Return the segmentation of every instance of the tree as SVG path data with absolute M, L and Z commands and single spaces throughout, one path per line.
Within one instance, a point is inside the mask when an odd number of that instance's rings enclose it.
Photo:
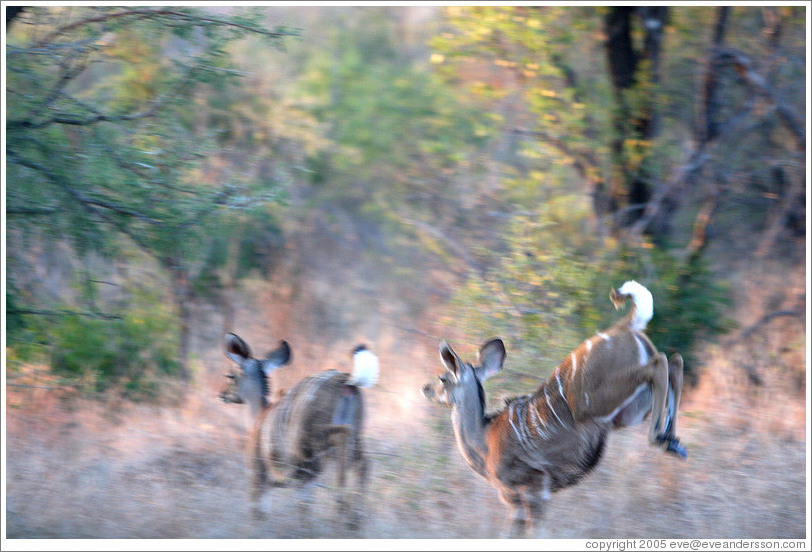
M 131 243 L 166 271 L 178 317 L 179 337 L 178 355 L 184 377 L 188 378 L 189 310 L 193 278 L 215 237 L 206 228 L 229 210 L 252 208 L 277 198 L 273 182 L 258 182 L 237 176 L 221 181 L 208 164 L 218 152 L 218 130 L 196 125 L 196 107 L 201 104 L 200 87 L 220 89 L 234 86 L 239 78 L 224 50 L 231 42 L 250 35 L 261 36 L 274 46 L 297 32 L 286 28 L 264 29 L 258 13 L 213 14 L 193 8 L 28 7 L 11 20 L 7 49 L 7 210 L 9 230 L 16 240 L 30 236 L 69 241 L 79 254 L 94 250 L 119 258 Z
M 798 24 L 803 14 L 794 8 L 681 8 L 629 6 L 609 7 L 546 7 L 447 8 L 448 31 L 432 43 L 445 58 L 445 65 L 459 76 L 472 75 L 473 92 L 486 92 L 493 98 L 519 95 L 536 118 L 525 118 L 524 126 L 505 124 L 505 128 L 526 137 L 535 155 L 551 166 L 568 162 L 591 195 L 598 229 L 606 223 L 614 235 L 647 233 L 663 246 L 672 239 L 672 221 L 686 205 L 682 198 L 696 192 L 718 199 L 729 183 L 698 191 L 693 188 L 702 175 L 731 175 L 730 164 L 740 164 L 736 159 L 714 159 L 736 141 L 735 131 L 744 129 L 749 143 L 756 138 L 751 129 L 764 128 L 761 138 L 769 140 L 770 165 L 780 164 L 785 172 L 789 159 L 780 160 L 805 145 L 801 95 L 792 93 L 802 74 L 803 43 Z M 703 91 L 697 88 L 696 59 L 706 59 Z M 741 30 L 729 44 L 723 44 L 727 29 L 734 24 Z M 779 212 L 778 220 L 798 220 L 798 213 Z M 709 208 L 702 210 L 696 222 L 700 230 Z M 796 197 L 801 187 L 796 181 L 789 196 Z M 776 179 L 780 197 L 785 197 L 780 179 Z M 498 71 L 498 79 L 486 78 Z M 686 134 L 695 145 L 686 144 Z M 703 130 L 698 120 L 708 123 Z
M 484 100 L 492 112 L 502 115 L 504 103 L 511 102 L 511 118 L 504 117 L 503 130 L 523 137 L 513 158 L 504 155 L 502 193 L 510 204 L 503 247 L 488 262 L 487 278 L 470 281 L 459 303 L 476 296 L 468 319 L 480 327 L 501 328 L 531 350 L 533 358 L 550 353 L 533 349 L 540 342 L 550 342 L 553 322 L 574 326 L 586 323 L 593 329 L 601 313 L 579 305 L 579 293 L 586 291 L 590 302 L 605 295 L 608 282 L 636 276 L 650 284 L 670 282 L 654 292 L 662 305 L 694 305 L 699 320 L 667 312 L 680 337 L 679 350 L 687 349 L 700 327 L 711 332 L 723 331 L 724 285 L 709 275 L 703 253 L 714 212 L 718 214 L 723 200 L 727 213 L 740 212 L 740 218 L 719 218 L 715 236 L 729 234 L 731 245 L 748 250 L 735 225 L 766 219 L 754 206 L 765 202 L 758 189 L 781 199 L 766 225 L 765 239 L 773 245 L 777 234 L 790 231 L 803 182 L 797 148 L 805 142 L 801 125 L 802 95 L 791 92 L 801 81 L 804 55 L 799 10 L 650 8 L 644 7 L 546 7 L 446 8 L 446 29 L 432 42 L 448 78 Z M 733 21 L 741 31 L 734 44 L 719 45 Z M 713 138 L 706 140 L 698 129 L 703 115 Z M 705 72 L 705 92 L 697 85 Z M 591 217 L 583 202 L 591 200 Z

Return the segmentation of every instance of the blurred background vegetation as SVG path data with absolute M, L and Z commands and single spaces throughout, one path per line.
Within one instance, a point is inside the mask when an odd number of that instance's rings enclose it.
M 357 265 L 349 277 L 394 321 L 437 338 L 457 338 L 473 346 L 496 334 L 507 340 L 518 391 L 529 389 L 525 374 L 549 371 L 583 338 L 617 319 L 608 299 L 609 289 L 633 277 L 650 288 L 656 300 L 651 338 L 664 352 L 681 351 L 694 378 L 702 368 L 692 352 L 697 341 L 712 340 L 732 327 L 726 265 L 733 260 L 774 258 L 802 264 L 806 229 L 805 135 L 806 57 L 803 7 L 321 7 L 195 8 L 41 6 L 7 9 L 6 351 L 10 381 L 23 362 L 41 362 L 87 394 L 115 389 L 134 399 L 155 398 L 160 382 L 192 380 L 192 338 L 201 304 L 223 312 L 223 331 L 233 330 L 235 296 L 244 280 L 285 275 L 293 286 L 301 273 Z M 437 335 L 419 322 L 429 312 L 453 335 Z M 339 340 L 341 328 L 307 337 Z

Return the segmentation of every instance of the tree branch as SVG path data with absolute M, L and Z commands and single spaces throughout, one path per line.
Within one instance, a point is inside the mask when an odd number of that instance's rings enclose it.
M 53 124 L 60 124 L 76 126 L 86 126 L 102 122 L 119 122 L 136 120 L 152 116 L 157 112 L 162 105 L 162 102 L 153 102 L 149 109 L 138 113 L 118 115 L 107 115 L 97 112 L 88 106 L 83 106 L 88 110 L 97 114 L 92 116 L 83 118 L 79 117 L 61 117 L 57 116 L 37 122 L 26 120 L 7 121 L 7 127 L 11 129 L 25 128 L 28 129 L 38 129 Z
M 512 133 L 538 138 L 551 145 L 557 149 L 572 160 L 573 165 L 581 176 L 588 181 L 593 183 L 597 180 L 594 175 L 598 173 L 598 161 L 588 152 L 579 152 L 573 151 L 569 145 L 562 139 L 551 135 L 543 131 L 533 130 L 518 127 L 511 129 Z
M 119 18 L 128 17 L 138 20 L 142 19 L 167 18 L 231 27 L 248 32 L 259 34 L 275 38 L 282 38 L 293 35 L 293 32 L 283 33 L 273 32 L 225 20 L 208 17 L 198 16 L 176 11 L 159 9 L 139 8 L 119 12 L 107 13 L 82 19 L 58 28 L 36 43 L 37 46 L 43 46 L 53 41 L 59 36 L 86 25 L 106 22 Z
M 774 213 L 771 218 L 756 250 L 755 255 L 756 259 L 762 259 L 766 257 L 771 250 L 787 220 L 788 215 L 798 203 L 801 195 L 803 194 L 803 186 L 800 178 L 792 178 L 790 174 L 785 175 L 784 171 L 779 167 L 776 168 L 776 180 L 783 180 L 790 179 L 789 185 Z
M 765 98 L 775 106 L 776 112 L 796 138 L 800 150 L 805 149 L 806 138 L 804 121 L 790 106 L 778 100 L 774 92 L 763 76 L 756 72 L 749 57 L 738 51 L 728 48 L 716 48 L 712 55 L 715 62 L 719 64 L 729 64 L 733 66 L 749 89 L 755 94 Z
M 696 151 L 686 163 L 679 167 L 675 174 L 668 183 L 662 184 L 651 199 L 646 205 L 643 215 L 630 227 L 630 232 L 638 234 L 643 232 L 654 219 L 658 216 L 661 206 L 670 195 L 684 182 L 691 176 L 700 170 L 710 157 L 703 149 Z
M 476 261 L 458 241 L 441 230 L 424 222 L 401 216 L 400 220 L 405 223 L 415 227 L 419 231 L 429 235 L 445 243 L 448 248 L 468 265 L 480 274 L 484 274 L 484 269 L 480 263 Z
M 97 216 L 102 220 L 130 238 L 140 248 L 149 255 L 154 257 L 154 253 L 146 242 L 121 222 L 114 219 L 106 212 L 98 207 L 109 209 L 122 214 L 133 216 L 154 224 L 159 223 L 144 215 L 122 208 L 96 200 L 88 199 L 81 193 L 65 185 L 59 177 L 43 166 L 21 157 L 7 148 L 7 159 L 15 163 L 40 173 L 55 185 L 64 190 L 81 204 L 85 210 Z
M 57 212 L 57 208 L 37 208 L 33 207 L 29 208 L 6 208 L 6 215 L 33 216 L 42 216 L 49 215 L 53 214 Z
M 123 318 L 120 316 L 101 313 L 65 310 L 40 310 L 18 309 L 7 309 L 7 314 L 22 315 L 51 316 L 80 316 L 92 318 L 97 318 L 107 320 L 119 320 Z
M 741 331 L 739 335 L 729 341 L 729 344 L 734 344 L 743 341 L 751 336 L 771 321 L 777 318 L 787 316 L 805 316 L 805 309 L 784 309 L 764 314 L 758 321 Z

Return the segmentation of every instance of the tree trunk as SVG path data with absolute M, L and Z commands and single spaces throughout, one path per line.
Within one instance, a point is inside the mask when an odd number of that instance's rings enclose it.
M 703 127 L 699 137 L 702 147 L 713 140 L 719 135 L 721 123 L 718 113 L 722 107 L 719 99 L 717 71 L 714 65 L 716 57 L 712 54 L 708 57 L 705 73 L 703 96 Z M 717 49 L 723 45 L 729 11 L 729 6 L 723 6 L 718 8 L 713 38 L 712 49 Z
M 658 133 L 658 116 L 654 94 L 648 94 L 648 101 L 633 107 L 627 99 L 627 93 L 635 86 L 651 86 L 653 90 L 659 82 L 660 76 L 659 62 L 665 25 L 668 15 L 668 7 L 639 7 L 617 6 L 609 9 L 603 23 L 607 39 L 605 46 L 610 76 L 615 92 L 616 106 L 614 112 L 614 137 L 611 144 L 612 160 L 611 182 L 603 193 L 609 198 L 602 198 L 602 205 L 610 205 L 615 209 L 613 227 L 615 231 L 632 225 L 642 216 L 644 207 L 652 195 L 652 182 L 658 177 L 651 173 L 649 157 L 650 142 Z M 633 18 L 638 15 L 644 29 L 644 39 L 641 50 L 635 49 L 633 38 Z M 650 73 L 648 82 L 640 82 L 639 66 L 642 59 L 649 62 Z M 657 232 L 667 232 L 667 227 L 658 228 Z

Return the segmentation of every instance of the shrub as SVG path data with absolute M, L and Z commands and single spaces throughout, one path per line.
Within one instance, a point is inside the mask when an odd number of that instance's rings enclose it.
M 600 240 L 584 228 L 589 207 L 573 197 L 560 196 L 548 202 L 534 215 L 516 218 L 507 235 L 508 250 L 494 264 L 484 278 L 470 278 L 452 299 L 452 324 L 464 332 L 473 345 L 498 335 L 506 340 L 516 383 L 503 379 L 500 385 L 509 389 L 513 383 L 525 391 L 527 387 L 526 375 L 536 380 L 549 374 L 575 346 L 588 336 L 614 323 L 622 314 L 615 311 L 608 297 L 611 289 L 632 278 L 647 286 L 654 296 L 655 313 L 647 332 L 656 346 L 667 354 L 678 351 L 684 356 L 687 379 L 691 382 L 697 371 L 693 345 L 730 329 L 731 324 L 723 315 L 725 306 L 729 305 L 725 284 L 714 278 L 701 258 L 693 257 L 685 261 L 648 243 L 635 247 L 623 245 L 612 239 Z
M 67 315 L 59 318 L 51 327 L 51 368 L 54 373 L 63 376 L 86 391 L 99 392 L 118 387 L 129 397 L 135 399 L 146 399 L 155 398 L 160 394 L 161 380 L 180 375 L 180 366 L 176 357 L 177 348 L 174 316 L 167 306 L 160 304 L 157 297 L 142 294 L 130 304 L 120 319 L 109 320 L 75 315 Z

